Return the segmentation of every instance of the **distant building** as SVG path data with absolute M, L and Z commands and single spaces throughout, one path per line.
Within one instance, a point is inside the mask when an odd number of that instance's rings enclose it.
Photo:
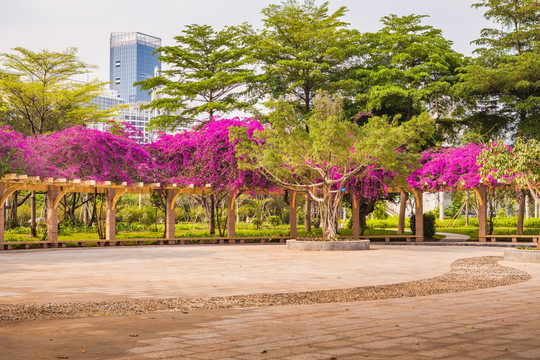
M 112 90 L 106 89 L 98 96 L 93 99 L 92 103 L 96 105 L 101 110 L 106 110 L 118 105 L 126 105 L 117 111 L 117 115 L 112 117 L 111 120 L 130 123 L 134 127 L 141 132 L 141 136 L 135 136 L 134 138 L 140 143 L 144 143 L 153 142 L 155 135 L 153 132 L 147 130 L 146 126 L 149 121 L 154 115 L 154 110 L 150 109 L 143 109 L 140 107 L 150 103 L 147 101 L 139 101 L 128 105 L 123 99 L 119 98 L 116 90 Z M 108 131 L 110 128 L 110 124 L 106 123 L 93 123 L 88 125 L 88 128 L 103 131 Z
M 154 77 L 155 69 L 161 70 L 161 63 L 157 58 L 159 54 L 153 54 L 161 45 L 161 39 L 156 37 L 137 32 L 112 32 L 110 39 L 110 87 L 118 92 L 118 96 L 123 99 L 128 103 L 134 103 L 138 101 L 151 101 L 151 95 L 146 91 L 141 90 L 138 86 L 134 88 L 133 83 Z

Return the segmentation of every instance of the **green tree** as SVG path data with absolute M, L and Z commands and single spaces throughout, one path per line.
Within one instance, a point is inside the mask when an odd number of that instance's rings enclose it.
M 62 52 L 56 52 L 48 50 L 41 50 L 36 52 L 19 47 L 14 49 L 14 54 L 1 53 L 0 58 L 4 71 L 0 71 L 0 125 L 10 125 L 13 129 L 28 135 L 40 134 L 62 130 L 70 126 L 102 121 L 114 114 L 114 109 L 102 111 L 91 105 L 91 100 L 101 92 L 105 84 L 96 79 L 85 83 L 72 80 L 76 76 L 86 74 L 95 67 L 87 64 L 76 57 L 77 49 L 69 48 Z M 35 192 L 32 192 L 31 198 L 32 206 L 31 235 L 36 237 L 35 206 Z M 15 207 L 12 211 L 14 219 L 17 215 Z M 17 192 L 13 196 L 16 204 Z
M 265 95 L 270 95 L 275 99 L 285 100 L 294 105 L 296 111 L 307 116 L 313 106 L 313 101 L 318 90 L 333 92 L 344 88 L 348 81 L 347 73 L 351 70 L 354 58 L 358 52 L 357 42 L 359 34 L 356 30 L 348 29 L 348 24 L 342 20 L 348 9 L 341 7 L 333 13 L 329 13 L 328 2 L 324 2 L 321 6 L 316 6 L 314 0 L 305 0 L 302 4 L 294 0 L 289 0 L 279 5 L 270 5 L 262 10 L 264 28 L 258 33 L 251 33 L 251 41 L 253 45 L 253 57 L 261 64 L 262 74 L 257 84 L 261 93 Z
M 537 124 L 540 119 L 540 56 L 539 51 L 540 39 L 540 7 L 537 0 L 485 0 L 472 4 L 475 8 L 487 8 L 484 17 L 495 22 L 501 28 L 486 28 L 481 31 L 481 38 L 473 42 L 482 47 L 476 50 L 477 56 L 469 66 L 465 67 L 458 89 L 464 97 L 468 97 L 469 108 L 467 113 L 472 123 L 480 121 L 481 125 L 475 124 L 471 129 L 477 128 L 487 134 L 482 140 L 486 141 L 491 137 L 507 137 L 509 132 L 515 137 L 540 137 L 540 129 Z
M 502 143 L 497 144 L 482 152 L 479 157 L 478 162 L 482 164 L 481 171 L 482 179 L 488 181 L 492 177 L 503 183 L 515 183 L 517 187 L 522 189 L 527 188 L 535 200 L 536 204 L 540 202 L 540 161 L 540 142 L 535 139 L 525 140 L 518 138 L 514 147 L 510 148 Z M 519 213 L 523 211 L 521 198 L 519 204 L 518 217 L 517 234 L 523 234 L 523 220 Z M 522 199 L 526 195 L 521 189 Z
M 362 35 L 362 49 L 365 67 L 356 71 L 363 90 L 357 97 L 358 103 L 377 115 L 401 115 L 403 119 L 409 120 L 414 116 L 426 111 L 432 112 L 438 121 L 451 105 L 450 89 L 455 81 L 456 69 L 461 66 L 462 56 L 451 48 L 452 42 L 444 38 L 441 30 L 421 23 L 427 15 L 396 16 L 392 14 L 381 19 L 384 28 L 374 33 L 366 33 Z
M 0 108 L 0 124 L 9 126 L 25 134 L 40 134 L 61 130 L 74 125 L 100 121 L 112 115 L 112 111 L 101 111 L 90 105 L 90 101 L 100 93 L 105 83 L 101 82 L 96 79 L 85 83 L 73 80 L 74 76 L 86 74 L 94 67 L 77 58 L 75 48 L 69 48 L 62 52 L 43 50 L 36 52 L 19 47 L 14 49 L 15 53 L 11 54 L 4 53 L 0 55 L 2 65 L 6 71 L 0 73 L 0 95 L 4 102 Z
M 373 117 L 363 127 L 344 119 L 340 100 L 333 100 L 324 94 L 316 97 L 313 113 L 304 124 L 291 104 L 279 100 L 275 105 L 275 111 L 268 116 L 272 126 L 252 135 L 265 146 L 258 145 L 252 141 L 241 141 L 237 146 L 237 157 L 244 166 L 258 169 L 284 188 L 309 193 L 310 197 L 322 205 L 322 215 L 321 220 L 324 239 L 333 239 L 337 232 L 336 224 L 341 208 L 345 185 L 354 176 L 361 177 L 373 165 L 390 171 L 408 172 L 407 164 L 413 164 L 416 157 L 413 152 L 419 148 L 432 133 L 432 120 L 427 113 L 399 125 L 385 117 Z M 238 127 L 233 136 L 244 138 L 248 137 L 245 129 Z
M 248 56 L 248 51 L 242 40 L 239 28 L 235 27 L 228 27 L 216 32 L 211 26 L 194 24 L 186 26 L 181 35 L 174 37 L 178 45 L 162 47 L 157 50 L 160 54 L 158 59 L 169 66 L 169 70 L 163 70 L 161 75 L 138 83 L 143 90 L 152 90 L 156 92 L 157 98 L 151 102 L 150 107 L 162 112 L 151 120 L 149 127 L 156 129 L 173 131 L 179 127 L 190 125 L 195 120 L 202 120 L 206 121 L 217 115 L 221 115 L 236 110 L 249 108 L 250 104 L 243 100 L 246 82 L 254 75 Z M 197 118 L 204 113 L 205 117 Z

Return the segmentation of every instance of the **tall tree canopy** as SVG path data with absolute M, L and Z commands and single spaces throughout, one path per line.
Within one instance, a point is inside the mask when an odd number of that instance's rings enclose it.
M 47 50 L 33 51 L 18 47 L 14 49 L 15 53 L 11 54 L 4 53 L 0 55 L 2 66 L 8 72 L 0 72 L 0 94 L 4 102 L 0 106 L 0 124 L 8 125 L 25 134 L 39 134 L 61 130 L 74 125 L 103 120 L 111 115 L 113 111 L 101 111 L 89 105 L 90 101 L 100 93 L 105 83 L 101 82 L 96 79 L 85 83 L 72 80 L 77 75 L 87 74 L 93 67 L 77 58 L 75 48 L 70 48 L 62 52 L 56 52 Z
M 450 89 L 455 80 L 456 68 L 461 66 L 461 55 L 451 49 L 452 42 L 443 37 L 442 31 L 431 26 L 422 24 L 422 20 L 428 16 L 420 15 L 397 16 L 393 14 L 382 18 L 383 28 L 376 33 L 366 33 L 362 35 L 362 44 L 364 68 L 359 70 L 358 75 L 363 83 L 364 90 L 356 97 L 361 104 L 365 104 L 366 110 L 371 111 L 378 115 L 384 114 L 392 116 L 400 114 L 404 119 L 408 120 L 424 111 L 431 111 L 437 119 L 448 109 Z
M 335 91 L 341 88 L 347 80 L 347 73 L 358 50 L 357 42 L 359 34 L 356 30 L 349 29 L 347 24 L 342 20 L 348 9 L 342 7 L 330 14 L 327 1 L 318 7 L 313 0 L 305 0 L 302 4 L 295 0 L 288 0 L 279 5 L 270 5 L 262 10 L 264 28 L 258 33 L 252 33 L 253 57 L 261 64 L 262 74 L 259 84 L 263 94 L 269 94 L 275 99 L 282 99 L 294 104 L 296 110 L 305 115 L 309 113 L 313 106 L 313 101 L 318 90 Z
M 500 27 L 482 29 L 481 38 L 473 42 L 482 47 L 476 51 L 479 56 L 465 69 L 461 82 L 457 87 L 469 103 L 468 113 L 469 119 L 473 124 L 472 129 L 477 128 L 485 132 L 484 141 L 492 137 L 507 137 L 508 133 L 518 137 L 540 137 L 540 129 L 537 124 L 540 119 L 540 8 L 537 0 L 483 0 L 472 5 L 478 8 L 486 8 L 485 17 L 497 23 Z M 475 122 L 481 122 L 480 126 Z
M 161 75 L 138 83 L 142 89 L 155 91 L 157 99 L 153 100 L 150 107 L 161 110 L 161 114 L 151 120 L 150 127 L 156 129 L 173 131 L 180 127 L 190 126 L 194 121 L 208 121 L 217 115 L 223 115 L 232 111 L 249 108 L 249 104 L 243 96 L 246 83 L 253 75 L 253 70 L 249 64 L 248 51 L 244 45 L 238 28 L 228 27 L 216 32 L 211 26 L 194 24 L 186 26 L 181 35 L 174 37 L 178 45 L 162 47 L 157 50 L 160 54 L 158 59 L 168 65 L 170 69 L 162 71 Z

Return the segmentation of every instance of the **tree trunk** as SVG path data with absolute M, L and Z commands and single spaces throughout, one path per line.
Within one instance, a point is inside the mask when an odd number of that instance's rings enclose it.
M 466 213 L 465 226 L 469 226 L 469 193 L 467 190 L 466 195 L 465 212 Z
M 12 196 L 12 201 L 10 211 L 10 224 L 9 228 L 14 229 L 12 228 L 18 227 L 18 215 L 17 211 L 18 207 L 18 197 L 19 191 L 15 191 Z
M 519 235 L 523 235 L 524 220 L 525 200 L 525 193 L 522 189 L 520 192 L 517 223 L 517 230 L 516 234 Z
M 398 224 L 398 234 L 404 234 L 405 227 L 405 223 L 406 207 L 408 199 L 408 193 L 401 190 L 400 193 L 401 194 L 400 207 L 399 217 Z
M 323 240 L 330 240 L 335 238 L 337 234 L 337 225 L 341 207 L 341 201 L 343 196 L 342 192 L 335 193 L 331 193 L 331 188 L 328 186 L 323 188 L 324 194 L 322 208 L 321 221 L 323 233 Z
M 30 233 L 30 237 L 37 237 L 36 213 L 36 192 L 32 190 L 31 195 L 31 212 Z
M 311 205 L 312 201 L 308 194 L 306 194 L 305 203 L 305 221 L 304 219 L 305 231 L 307 232 L 311 232 L 311 210 L 312 206 Z
M 408 121 L 411 120 L 412 116 L 413 108 L 413 99 L 409 98 L 408 100 L 408 104 L 406 120 Z
M 216 214 L 215 209 L 215 197 L 214 195 L 210 195 L 209 213 L 210 217 L 209 222 L 209 234 L 215 234 L 216 223 L 215 214 Z

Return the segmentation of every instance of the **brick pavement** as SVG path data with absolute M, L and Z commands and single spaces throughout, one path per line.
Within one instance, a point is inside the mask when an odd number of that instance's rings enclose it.
M 531 264 L 503 262 L 501 264 L 525 270 L 532 275 L 532 280 L 514 285 L 452 294 L 351 303 L 216 310 L 148 314 L 128 317 L 96 317 L 81 319 L 18 322 L 0 324 L 0 359 L 138 359 L 365 359 L 540 359 L 540 264 Z M 421 253 L 422 248 L 414 247 Z

